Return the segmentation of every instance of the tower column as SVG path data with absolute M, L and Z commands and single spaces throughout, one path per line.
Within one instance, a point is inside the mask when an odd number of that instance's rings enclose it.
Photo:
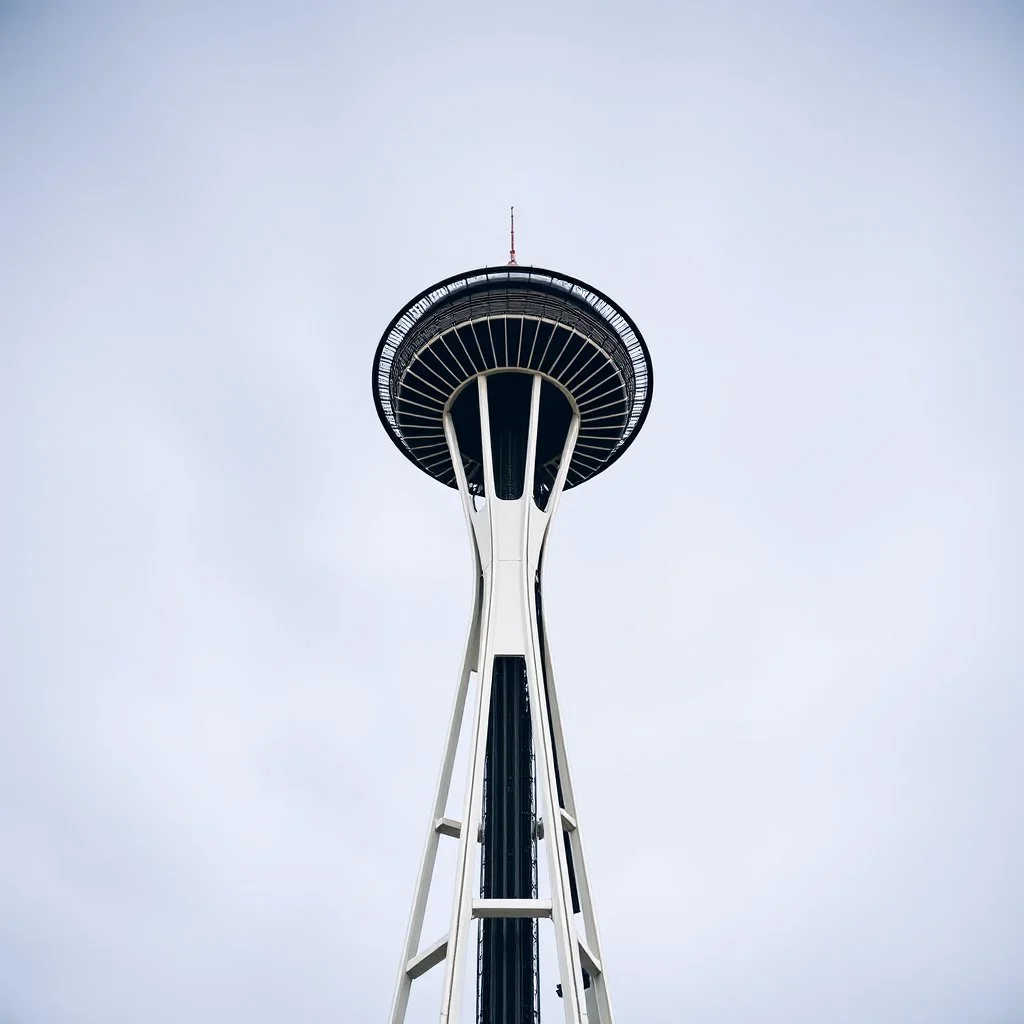
M 600 292 L 577 280 L 514 262 L 514 241 L 508 267 L 470 272 L 440 282 L 405 305 L 383 334 L 373 365 L 374 395 L 381 421 L 403 454 L 436 480 L 459 491 L 471 540 L 473 564 L 473 611 L 392 1004 L 391 1024 L 405 1024 L 412 981 L 436 967 L 442 967 L 439 1024 L 463 1024 L 471 1007 L 464 1005 L 469 956 L 477 954 L 476 1024 L 539 1024 L 541 935 L 553 941 L 558 967 L 545 961 L 545 990 L 557 988 L 565 1024 L 613 1024 L 608 988 L 544 619 L 540 577 L 550 530 L 563 491 L 602 473 L 631 443 L 648 413 L 652 383 L 648 350 L 628 316 Z M 422 933 L 440 843 L 450 839 L 457 843 L 446 933 L 435 939 Z M 451 773 L 462 736 L 468 773 L 460 811 L 450 807 Z
M 581 946 L 574 919 L 584 867 L 564 835 L 567 821 L 578 831 L 571 806 L 566 807 L 567 765 L 547 657 L 539 592 L 540 568 L 548 535 L 578 435 L 579 415 L 573 412 L 561 450 L 555 480 L 543 509 L 538 505 L 533 486 L 543 377 L 532 373 L 519 438 L 502 417 L 517 413 L 492 405 L 487 375 L 477 379 L 485 501 L 479 509 L 469 491 L 458 437 L 450 410 L 444 416 L 445 435 L 456 470 L 478 575 L 471 626 L 393 1004 L 392 1024 L 403 1023 L 412 979 L 435 963 L 444 963 L 440 1023 L 458 1022 L 473 918 L 481 918 L 478 989 L 478 1024 L 533 1024 L 539 1017 L 537 920 L 552 919 L 565 1020 L 571 1024 L 613 1024 L 606 1000 L 589 1011 L 595 970 L 583 951 L 596 945 L 589 935 Z M 450 924 L 447 936 L 418 954 L 424 913 L 440 835 L 455 835 L 459 842 Z M 445 829 L 443 817 L 471 671 L 475 670 L 478 690 L 462 819 Z M 536 868 L 537 804 L 541 805 L 550 899 L 538 900 Z

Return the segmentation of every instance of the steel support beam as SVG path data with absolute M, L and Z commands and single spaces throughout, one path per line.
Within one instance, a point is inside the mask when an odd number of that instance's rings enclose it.
M 571 398 L 572 417 L 546 507 L 542 510 L 533 498 L 542 374 L 532 373 L 522 496 L 514 499 L 497 498 L 486 373 L 477 378 L 485 503 L 478 510 L 469 489 L 449 402 L 443 415 L 444 430 L 472 543 L 474 599 L 470 628 L 406 938 L 390 1024 L 404 1024 L 411 982 L 435 965 L 444 964 L 439 1024 L 459 1024 L 472 922 L 499 919 L 542 919 L 552 921 L 566 1024 L 613 1024 L 571 777 L 538 592 L 540 571 L 551 526 L 565 484 L 580 428 L 580 413 Z M 535 830 L 545 849 L 550 899 L 480 896 L 479 891 L 479 847 L 488 728 L 497 658 L 522 658 L 528 697 L 529 729 L 535 758 L 538 807 L 550 828 Z M 454 837 L 458 844 L 448 935 L 423 951 L 418 951 L 440 836 Z M 455 753 L 463 720 L 471 675 L 475 671 L 478 684 L 469 745 L 466 790 L 460 819 L 445 817 Z

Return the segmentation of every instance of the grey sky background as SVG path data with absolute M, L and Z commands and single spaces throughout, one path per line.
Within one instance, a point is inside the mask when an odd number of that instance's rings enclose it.
M 584 278 L 623 305 L 646 335 L 656 368 L 653 413 L 628 457 L 562 502 L 545 581 L 548 621 L 618 1020 L 776 1023 L 1017 1024 L 1024 1019 L 1024 646 L 1021 635 L 1024 14 L 1017 3 L 349 5 L 192 4 L 0 4 L 0 419 L 5 480 L 0 508 L 0 1020 L 5 1024 L 381 1021 L 387 1010 L 469 610 L 471 564 L 458 500 L 400 458 L 376 421 L 368 382 L 379 333 L 404 301 L 442 276 L 505 259 L 507 205 L 516 203 L 519 259 Z M 426 979 L 415 1020 L 434 1021 Z

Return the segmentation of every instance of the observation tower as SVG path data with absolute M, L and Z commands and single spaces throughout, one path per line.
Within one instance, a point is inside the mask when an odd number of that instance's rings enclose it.
M 613 1017 L 551 661 L 541 599 L 541 578 L 547 538 L 561 495 L 608 468 L 635 439 L 649 411 L 653 382 L 649 352 L 633 321 L 607 296 L 576 278 L 515 263 L 514 234 L 508 265 L 455 275 L 420 293 L 397 314 L 384 332 L 373 362 L 372 385 L 379 418 L 400 452 L 420 469 L 460 494 L 472 545 L 475 581 L 469 630 L 389 1021 L 404 1024 L 412 983 L 432 968 L 443 967 L 440 1024 L 459 1024 L 470 949 L 475 949 L 477 1024 L 536 1024 L 540 1016 L 539 928 L 553 926 L 558 976 L 543 983 L 557 986 L 568 1024 L 612 1024 Z M 449 928 L 443 937 L 421 935 L 438 849 L 441 842 L 458 843 Z M 468 753 L 468 777 L 460 818 L 446 816 L 458 742 L 471 692 L 475 703 Z M 538 882 L 538 848 L 547 867 L 544 894 Z

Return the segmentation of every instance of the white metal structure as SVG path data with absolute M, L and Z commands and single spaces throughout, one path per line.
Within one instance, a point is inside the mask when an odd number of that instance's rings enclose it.
M 465 653 L 450 721 L 390 1017 L 391 1024 L 404 1024 L 412 982 L 435 966 L 444 970 L 439 1024 L 457 1024 L 466 976 L 467 947 L 472 944 L 471 921 L 491 917 L 533 917 L 552 921 L 566 1023 L 612 1024 L 613 1019 L 550 657 L 535 595 L 546 544 L 579 433 L 580 413 L 570 395 L 573 413 L 550 498 L 541 510 L 527 486 L 518 500 L 501 500 L 496 495 L 487 394 L 488 373 L 478 377 L 485 502 L 478 508 L 467 482 L 449 400 L 443 413 L 444 430 L 472 542 L 477 585 Z M 550 899 L 479 899 L 479 849 L 485 753 L 495 658 L 514 655 L 525 659 L 531 722 L 543 818 L 538 833 L 545 848 Z M 459 844 L 448 934 L 423 941 L 423 924 L 439 843 L 454 840 Z M 474 673 L 478 682 L 464 804 L 461 821 L 445 817 L 459 739 Z M 524 479 L 534 479 L 542 374 L 533 373 Z M 569 870 L 573 870 L 580 913 L 574 914 Z
M 612 1014 L 543 617 L 540 577 L 551 524 L 562 494 L 609 468 L 635 439 L 649 412 L 654 380 L 647 346 L 633 321 L 609 297 L 577 279 L 545 269 L 516 265 L 513 242 L 509 265 L 454 275 L 421 292 L 401 309 L 384 331 L 373 362 L 373 396 L 381 423 L 403 455 L 438 482 L 459 489 L 472 543 L 475 577 L 473 612 L 392 1007 L 390 1024 L 405 1024 L 412 982 L 433 968 L 443 972 L 439 1024 L 460 1024 L 470 947 L 477 934 L 476 1024 L 537 1024 L 540 1011 L 539 974 L 540 929 L 552 929 L 564 1018 L 572 1024 L 612 1024 Z M 440 846 L 457 843 L 448 929 L 442 937 L 422 936 Z M 468 736 L 468 775 L 461 816 L 448 811 L 457 747 Z M 542 844 L 548 885 L 541 894 L 538 848 Z M 465 712 L 475 696 L 471 723 Z

